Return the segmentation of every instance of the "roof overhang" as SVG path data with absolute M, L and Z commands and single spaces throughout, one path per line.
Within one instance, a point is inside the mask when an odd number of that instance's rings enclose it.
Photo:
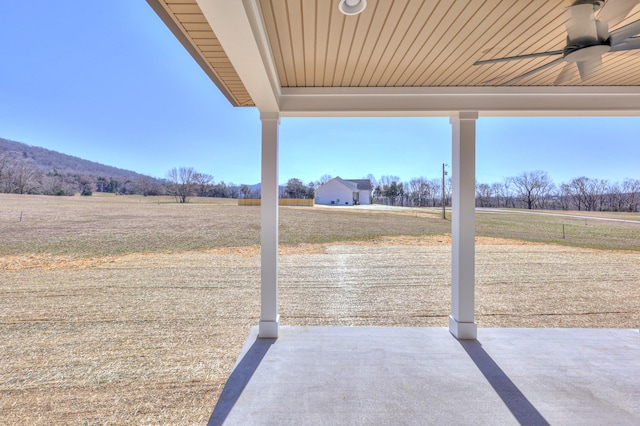
M 385 25 L 375 25 L 375 19 L 382 9 L 388 8 L 384 19 L 391 20 L 396 4 L 371 0 L 367 9 L 373 16 L 348 17 L 336 16 L 337 0 L 309 0 L 303 4 L 273 0 L 147 0 L 235 106 L 254 105 L 263 113 L 275 113 L 282 117 L 353 116 L 447 116 L 460 111 L 476 111 L 483 116 L 640 115 L 640 78 L 630 67 L 640 60 L 618 55 L 610 61 L 611 77 L 604 76 L 589 85 L 579 82 L 566 86 L 552 86 L 553 77 L 544 74 L 533 80 L 525 80 L 522 85 L 501 86 L 481 80 L 490 76 L 488 67 L 482 69 L 469 65 L 487 52 L 478 50 L 483 45 L 494 46 L 497 39 L 488 38 L 475 50 L 469 47 L 453 62 L 446 45 L 434 40 L 429 47 L 443 49 L 438 55 L 416 51 L 413 43 L 405 44 L 408 50 L 395 61 L 390 55 L 386 66 L 415 66 L 405 58 L 411 54 L 425 54 L 424 68 L 443 66 L 459 77 L 445 85 L 438 85 L 436 76 L 417 87 L 418 79 L 411 80 L 409 86 L 397 86 L 404 81 L 398 72 L 390 75 L 386 85 L 373 87 L 353 82 L 360 66 L 362 75 L 368 72 L 362 61 L 350 63 L 349 56 L 340 56 L 344 46 L 338 43 L 352 43 L 359 35 L 358 28 L 367 25 L 367 39 L 359 39 L 362 45 L 370 44 L 368 54 L 383 58 L 387 51 L 376 53 L 376 44 L 368 40 L 393 40 Z M 463 14 L 463 18 L 445 14 L 429 25 L 438 26 L 434 31 L 443 31 L 442 25 L 459 25 L 458 31 L 467 31 L 466 39 L 487 30 L 500 16 L 511 15 L 512 32 L 519 33 L 518 19 L 534 19 L 526 25 L 537 23 L 546 31 L 546 44 L 537 47 L 547 49 L 557 45 L 564 34 L 562 19 L 563 6 L 568 1 L 540 2 L 537 7 L 554 18 L 528 17 L 530 2 L 491 0 L 494 13 L 477 6 L 476 2 L 450 0 L 447 5 Z M 312 75 L 319 59 L 323 57 L 322 67 L 352 77 L 342 86 L 326 85 L 346 80 L 317 78 L 315 84 Z M 222 48 L 211 61 L 198 38 L 203 30 L 203 22 Z M 325 34 L 337 24 L 342 32 L 352 34 L 351 38 L 342 35 L 337 38 Z M 408 24 L 405 31 L 416 39 L 429 35 L 413 31 Z M 425 3 L 408 1 L 405 7 L 424 8 Z M 325 61 L 332 49 L 337 51 L 334 62 Z M 243 89 L 250 99 L 240 102 L 241 96 Z M 321 57 L 319 39 L 326 43 Z M 325 33 L 319 30 L 321 21 L 326 23 Z M 401 17 L 396 17 L 396 27 L 404 23 Z M 200 22 L 199 27 L 190 27 L 189 22 Z M 314 25 L 315 32 L 308 34 L 308 27 Z M 463 85 L 464 81 L 475 81 L 474 85 Z M 505 72 L 505 68 L 496 68 L 495 72 Z M 427 20 L 434 21 L 434 11 Z M 221 76 L 216 67 L 227 73 Z

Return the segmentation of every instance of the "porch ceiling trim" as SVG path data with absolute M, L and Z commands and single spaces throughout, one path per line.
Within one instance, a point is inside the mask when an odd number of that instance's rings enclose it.
M 481 116 L 570 116 L 574 115 L 587 116 L 631 116 L 640 114 L 640 87 L 594 87 L 410 87 L 388 88 L 282 88 L 279 103 L 281 117 L 297 117 L 340 116 L 344 117 L 367 116 L 448 116 L 457 111 L 479 111 Z

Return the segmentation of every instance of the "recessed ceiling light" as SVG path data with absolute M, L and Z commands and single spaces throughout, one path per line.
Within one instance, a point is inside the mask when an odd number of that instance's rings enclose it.
M 339 9 L 343 14 L 348 15 L 356 15 L 360 13 L 365 9 L 367 4 L 367 0 L 340 0 Z

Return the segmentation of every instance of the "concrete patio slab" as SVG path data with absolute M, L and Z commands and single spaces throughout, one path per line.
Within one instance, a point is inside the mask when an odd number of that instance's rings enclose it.
M 458 341 L 444 328 L 322 327 L 281 327 L 278 340 L 257 339 L 257 327 L 252 329 L 236 365 L 211 416 L 209 425 L 423 425 L 427 424 L 462 425 L 577 425 L 640 425 L 640 335 L 638 330 L 622 329 L 478 329 L 478 341 Z

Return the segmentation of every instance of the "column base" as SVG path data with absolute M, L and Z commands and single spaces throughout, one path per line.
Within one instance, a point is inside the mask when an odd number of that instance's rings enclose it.
M 449 318 L 449 330 L 452 335 L 459 340 L 477 340 L 477 323 L 473 322 L 459 322 L 451 316 Z
M 266 339 L 274 339 L 278 337 L 279 325 L 279 314 L 275 321 L 269 321 L 260 319 L 259 324 L 259 330 L 258 337 Z

